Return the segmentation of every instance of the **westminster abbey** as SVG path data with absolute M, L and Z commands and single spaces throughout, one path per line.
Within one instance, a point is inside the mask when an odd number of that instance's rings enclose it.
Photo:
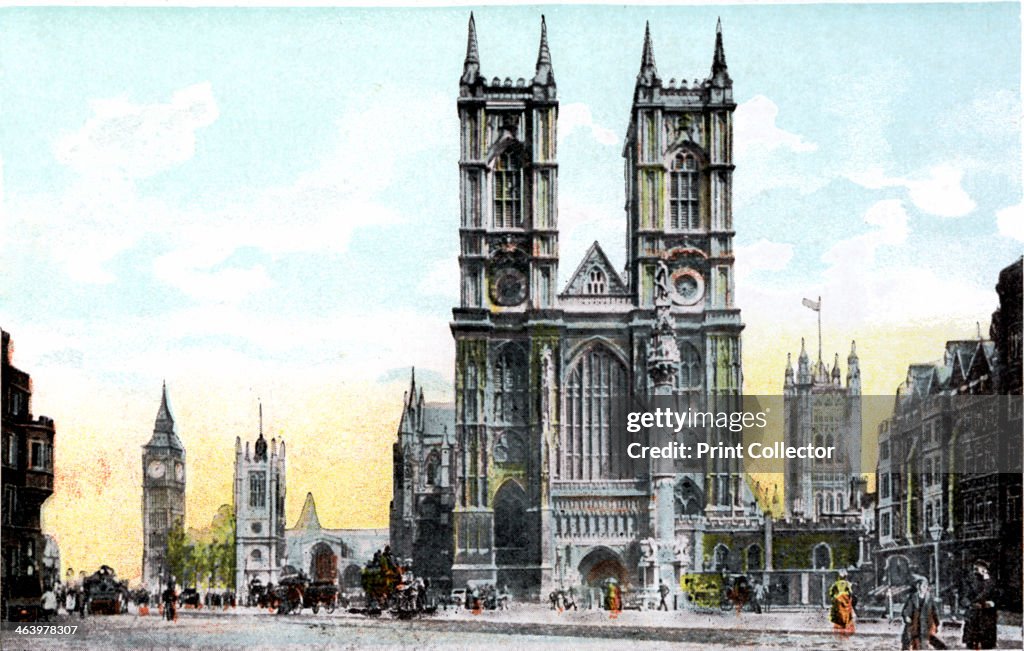
M 457 105 L 460 119 L 460 301 L 451 326 L 456 345 L 454 405 L 427 404 L 414 387 L 407 398 L 394 454 L 394 499 L 391 509 L 391 539 L 397 554 L 458 588 L 475 581 L 492 582 L 535 597 L 561 585 L 598 585 L 609 579 L 649 589 L 662 582 L 678 590 L 680 574 L 704 568 L 706 534 L 750 525 L 753 498 L 737 460 L 714 460 L 687 467 L 627 457 L 626 411 L 656 396 L 668 397 L 678 409 L 738 410 L 742 392 L 741 315 L 735 303 L 732 205 L 734 100 L 720 26 L 708 45 L 709 73 L 695 82 L 664 80 L 656 65 L 650 28 L 645 32 L 624 146 L 626 268 L 619 273 L 596 241 L 559 292 L 558 165 L 556 148 L 559 100 L 544 19 L 533 78 L 486 77 L 472 16 Z

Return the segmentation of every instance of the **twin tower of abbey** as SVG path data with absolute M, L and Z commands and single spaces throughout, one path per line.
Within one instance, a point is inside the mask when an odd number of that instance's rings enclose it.
M 596 241 L 559 292 L 557 127 L 559 103 L 544 21 L 533 79 L 487 78 L 472 17 L 457 106 L 460 120 L 460 300 L 451 327 L 456 346 L 455 404 L 429 404 L 414 384 L 407 397 L 394 455 L 394 494 L 390 524 L 392 547 L 421 573 L 464 587 L 471 580 L 495 581 L 523 594 L 542 594 L 561 585 L 598 584 L 610 577 L 635 587 L 678 586 L 681 573 L 705 570 L 706 544 L 740 528 L 761 528 L 748 481 L 737 459 L 680 460 L 634 459 L 626 454 L 628 444 L 650 433 L 628 434 L 626 412 L 657 403 L 677 411 L 730 412 L 742 410 L 741 314 L 734 300 L 733 214 L 733 95 L 720 22 L 709 52 L 710 73 L 697 82 L 664 80 L 658 70 L 649 26 L 645 35 L 624 144 L 626 265 L 619 274 Z M 688 432 L 714 443 L 737 444 L 741 435 L 727 431 Z

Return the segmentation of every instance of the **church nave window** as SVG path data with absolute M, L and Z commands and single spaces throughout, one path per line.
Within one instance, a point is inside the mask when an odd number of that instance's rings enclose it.
M 686 152 L 681 152 L 672 160 L 670 190 L 671 194 L 669 200 L 671 229 L 676 230 L 690 230 L 698 228 L 700 223 L 699 214 L 699 180 L 697 160 L 693 154 Z
M 606 277 L 602 270 L 598 269 L 592 269 L 589 273 L 585 289 L 585 293 L 590 294 L 604 294 L 606 286 Z
M 495 164 L 493 175 L 493 196 L 494 212 L 493 219 L 495 228 L 520 228 L 523 222 L 522 207 L 523 200 L 522 185 L 523 173 L 518 154 L 510 148 L 498 158 Z

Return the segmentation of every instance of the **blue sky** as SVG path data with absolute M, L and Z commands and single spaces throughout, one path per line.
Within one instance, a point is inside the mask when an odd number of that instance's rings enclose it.
M 469 8 L 436 9 L 4 9 L 0 57 L 5 85 L 2 133 L 5 226 L 1 317 L 38 363 L 65 360 L 128 382 L 186 370 L 215 354 L 273 366 L 348 362 L 342 373 L 362 378 L 414 363 L 451 375 L 447 321 L 456 296 L 457 169 L 455 100 Z M 751 328 L 784 316 L 771 306 L 804 293 L 825 295 L 826 317 L 855 329 L 893 319 L 905 324 L 992 309 L 994 275 L 1021 251 L 1019 5 L 1011 4 L 485 8 L 476 9 L 483 74 L 514 78 L 533 74 L 541 12 L 546 14 L 562 109 L 559 157 L 563 281 L 595 236 L 618 265 L 623 259 L 621 148 L 645 21 L 650 20 L 661 77 L 702 78 L 709 72 L 716 17 L 721 16 L 737 102 L 735 217 L 740 274 L 738 298 Z M 399 342 L 366 325 L 367 320 L 392 321 Z M 956 306 L 936 306 L 940 296 L 957 296 Z M 900 300 L 908 289 L 921 300 Z

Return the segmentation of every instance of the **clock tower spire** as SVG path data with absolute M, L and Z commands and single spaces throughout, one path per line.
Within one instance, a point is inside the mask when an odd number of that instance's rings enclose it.
M 149 441 L 143 448 L 142 460 L 143 466 L 143 583 L 148 589 L 155 590 L 167 579 L 166 554 L 168 532 L 176 525 L 184 525 L 185 467 L 185 449 L 177 434 L 175 423 L 169 404 L 166 382 L 162 386 L 161 400 L 155 421 L 153 433 Z

